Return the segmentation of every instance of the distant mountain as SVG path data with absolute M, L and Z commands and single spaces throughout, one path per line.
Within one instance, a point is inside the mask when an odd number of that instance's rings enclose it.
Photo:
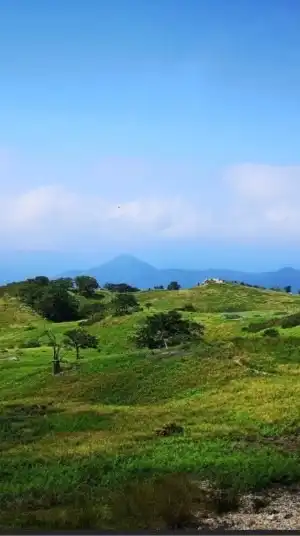
M 166 286 L 170 281 L 174 280 L 178 281 L 183 288 L 188 288 L 193 286 L 207 278 L 211 278 L 215 277 L 230 281 L 236 280 L 251 284 L 261 285 L 269 288 L 274 287 L 278 287 L 282 288 L 287 285 L 291 285 L 294 292 L 300 290 L 300 271 L 289 267 L 273 272 L 251 273 L 225 269 L 190 270 L 178 269 L 158 269 L 149 264 L 129 255 L 121 255 L 106 263 L 87 270 L 70 270 L 59 275 L 65 277 L 76 277 L 76 275 L 84 274 L 94 276 L 102 286 L 107 282 L 116 283 L 124 282 L 142 289 L 151 288 L 158 285 L 162 285 Z

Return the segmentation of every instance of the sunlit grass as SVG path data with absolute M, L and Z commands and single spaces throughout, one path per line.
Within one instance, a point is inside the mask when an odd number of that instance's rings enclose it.
M 241 329 L 256 318 L 270 318 L 276 313 L 297 310 L 300 298 L 281 293 L 231 286 L 220 286 L 216 289 L 198 288 L 177 293 L 168 291 L 144 292 L 138 295 L 142 303 L 152 302 L 151 308 L 127 317 L 107 319 L 90 327 L 90 332 L 99 336 L 100 350 L 83 350 L 80 369 L 68 368 L 75 360 L 74 353 L 68 350 L 63 374 L 54 378 L 51 372 L 51 347 L 20 349 L 21 342 L 41 336 L 46 322 L 35 315 L 13 318 L 12 309 L 7 317 L 2 311 L 2 328 L 0 332 L 0 464 L 1 528 L 71 529 L 84 528 L 125 530 L 166 529 L 185 523 L 192 527 L 192 514 L 199 487 L 191 488 L 190 484 L 208 479 L 216 485 L 238 492 L 249 489 L 258 489 L 275 482 L 286 483 L 300 478 L 300 449 L 294 448 L 300 423 L 300 357 L 297 328 L 282 330 L 280 341 L 270 341 L 257 334 L 248 334 Z M 138 322 L 153 311 L 179 307 L 192 301 L 197 311 L 182 314 L 205 325 L 205 340 L 191 346 L 153 352 L 136 350 L 131 339 Z M 159 437 L 155 431 L 171 421 L 184 428 L 183 436 Z M 62 335 L 71 324 L 48 324 L 56 334 Z M 226 318 L 226 312 L 237 308 L 240 318 Z M 177 511 L 182 512 L 180 520 L 174 518 Z M 19 361 L 8 361 L 17 353 Z M 164 502 L 164 497 L 170 497 L 169 507 Z M 205 508 L 211 508 L 202 497 Z

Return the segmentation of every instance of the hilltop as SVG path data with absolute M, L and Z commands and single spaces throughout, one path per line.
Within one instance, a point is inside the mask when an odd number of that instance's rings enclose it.
M 51 322 L 22 304 L 15 293 L 0 298 L 0 355 L 1 457 L 0 461 L 1 529 L 61 530 L 85 529 L 144 530 L 205 527 L 211 518 L 221 525 L 228 512 L 238 510 L 244 493 L 261 491 L 269 509 L 272 500 L 264 490 L 300 481 L 299 431 L 300 425 L 299 379 L 300 296 L 225 283 L 172 291 L 158 290 L 134 292 L 139 307 L 126 314 L 107 314 L 102 318 L 86 324 L 83 329 L 99 339 L 99 348 L 82 349 L 79 363 L 72 349 L 65 348 L 61 374 L 52 375 L 52 349 L 43 333 L 48 329 L 58 338 L 83 321 Z M 156 349 L 138 348 L 133 337 L 141 322 L 160 313 L 167 313 L 175 310 L 186 320 L 204 326 L 203 338 Z M 108 308 L 116 294 L 100 288 L 91 298 L 79 297 L 83 305 L 104 302 Z

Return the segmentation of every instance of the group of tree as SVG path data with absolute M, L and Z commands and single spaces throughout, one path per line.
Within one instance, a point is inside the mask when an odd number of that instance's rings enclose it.
M 116 284 L 112 283 L 106 283 L 104 286 L 105 289 L 111 292 L 122 293 L 130 293 L 137 292 L 140 290 L 137 288 L 125 283 L 120 283 Z
M 76 320 L 80 318 L 80 301 L 69 289 L 70 282 L 65 279 L 59 279 L 51 281 L 42 275 L 34 279 L 29 279 L 20 286 L 19 293 L 19 297 L 23 303 L 27 305 L 47 319 L 56 322 Z
M 168 284 L 167 289 L 168 290 L 172 291 L 176 290 L 174 291 L 180 290 L 181 286 L 180 285 L 177 281 L 172 281 Z

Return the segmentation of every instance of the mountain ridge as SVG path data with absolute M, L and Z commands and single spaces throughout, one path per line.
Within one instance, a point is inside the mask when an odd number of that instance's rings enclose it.
M 120 255 L 98 266 L 95 266 L 87 270 L 69 270 L 59 275 L 61 277 L 75 277 L 83 274 L 93 276 L 98 280 L 99 284 L 103 285 L 108 282 L 113 283 L 125 282 L 138 288 L 145 289 L 160 285 L 166 286 L 172 280 L 178 281 L 182 288 L 187 288 L 192 287 L 200 283 L 206 278 L 219 278 L 232 281 L 234 280 L 243 281 L 248 284 L 265 286 L 266 288 L 277 287 L 281 288 L 290 284 L 293 291 L 297 291 L 300 287 L 300 270 L 290 267 L 285 267 L 276 271 L 260 272 L 246 272 L 239 270 L 222 268 L 194 269 L 169 268 L 161 269 L 155 267 L 148 263 L 130 255 Z

